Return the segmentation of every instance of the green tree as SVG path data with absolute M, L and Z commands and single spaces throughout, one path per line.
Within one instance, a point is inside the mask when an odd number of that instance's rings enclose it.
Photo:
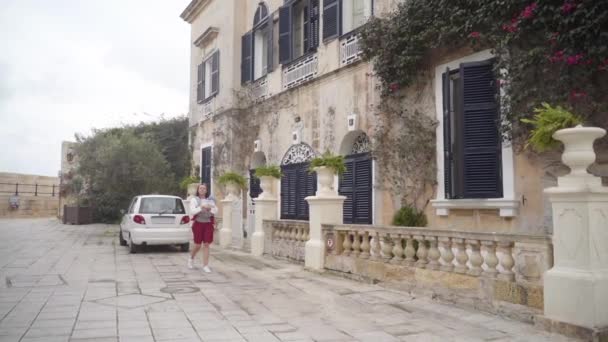
M 77 143 L 76 151 L 79 157 L 79 165 L 78 174 L 87 182 L 90 202 L 94 209 L 94 220 L 98 222 L 114 222 L 120 218 L 120 209 L 126 209 L 133 196 L 152 193 L 171 194 L 179 192 L 179 185 L 158 143 L 146 135 L 138 135 L 132 128 L 120 129 L 114 128 L 106 130 L 95 130 L 93 135 L 89 137 L 77 136 Z

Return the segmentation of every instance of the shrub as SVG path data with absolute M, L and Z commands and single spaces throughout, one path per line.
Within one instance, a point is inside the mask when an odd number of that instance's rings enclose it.
M 311 162 L 309 168 L 309 172 L 314 172 L 314 168 L 324 166 L 333 170 L 336 174 L 340 175 L 344 173 L 346 169 L 344 161 L 344 157 L 340 155 L 333 155 L 331 152 L 327 151 L 322 155 L 314 158 Z
M 225 185 L 229 183 L 233 183 L 237 185 L 241 188 L 246 188 L 247 186 L 247 180 L 241 175 L 237 173 L 230 171 L 221 175 L 218 179 L 218 183 L 221 185 Z
M 264 176 L 269 176 L 277 179 L 281 179 L 282 173 L 279 167 L 279 166 L 274 165 L 270 165 L 268 166 L 262 166 L 255 169 L 255 177 L 260 178 Z
M 570 128 L 583 123 L 582 118 L 559 106 L 553 107 L 547 103 L 542 103 L 542 107 L 538 107 L 533 111 L 536 113 L 532 119 L 521 119 L 522 122 L 532 125 L 533 127 L 527 142 L 526 147 L 530 145 L 536 150 L 540 152 L 553 148 L 557 145 L 557 141 L 553 139 L 553 134 L 558 130 L 566 128 Z
M 396 226 L 417 227 L 425 227 L 427 224 L 427 220 L 426 216 L 423 212 L 419 212 L 415 207 L 405 206 L 395 213 L 392 224 Z

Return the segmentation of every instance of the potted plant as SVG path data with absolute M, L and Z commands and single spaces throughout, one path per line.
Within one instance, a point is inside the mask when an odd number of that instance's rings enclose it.
M 273 197 L 273 191 L 272 187 L 275 179 L 281 179 L 282 173 L 279 166 L 273 165 L 269 165 L 256 168 L 255 173 L 255 177 L 260 178 L 260 185 L 262 192 L 258 198 L 264 199 Z
M 333 155 L 331 152 L 327 151 L 323 155 L 314 158 L 310 164 L 309 171 L 317 173 L 320 188 L 317 192 L 317 195 L 335 195 L 336 191 L 333 189 L 334 175 L 340 175 L 344 173 L 346 169 L 343 156 L 339 155 Z
M 189 177 L 184 177 L 180 183 L 180 188 L 182 191 L 186 191 L 187 197 L 193 196 L 196 194 L 198 183 L 199 185 L 199 179 L 193 176 L 187 176 Z
M 544 102 L 542 106 L 534 110 L 535 114 L 533 119 L 522 119 L 522 122 L 527 123 L 533 126 L 528 142 L 534 149 L 540 152 L 556 147 L 559 140 L 564 144 L 564 151 L 562 155 L 562 162 L 571 169 L 570 174 L 558 180 L 558 184 L 563 185 L 582 182 L 583 184 L 587 183 L 584 179 L 590 178 L 586 168 L 594 162 L 596 156 L 593 148 L 593 144 L 595 140 L 602 137 L 606 134 L 606 130 L 598 127 L 582 127 L 583 119 L 582 118 L 559 106 L 554 107 Z
M 78 225 L 83 224 L 88 224 L 92 223 L 92 211 L 88 203 L 88 199 L 85 192 L 85 188 L 83 178 L 76 176 L 69 179 L 69 182 L 65 183 L 62 190 L 66 196 L 69 204 L 64 204 L 63 221 L 64 224 L 74 224 Z
M 218 184 L 225 186 L 228 193 L 227 199 L 231 199 L 233 200 L 238 197 L 239 189 L 243 189 L 246 188 L 247 182 L 245 178 L 241 175 L 234 172 L 230 171 L 221 175 L 218 180 Z

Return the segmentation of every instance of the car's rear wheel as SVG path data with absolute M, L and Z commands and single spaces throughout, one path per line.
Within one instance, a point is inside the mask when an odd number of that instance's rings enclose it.
M 122 229 L 120 229 L 119 232 L 119 240 L 120 246 L 127 246 L 127 241 L 124 239 Z
M 136 244 L 133 243 L 131 238 L 129 235 L 128 247 L 129 245 L 129 252 L 133 254 L 138 252 L 140 246 Z
M 188 243 L 183 243 L 185 244 L 181 244 L 180 247 L 182 252 L 188 252 L 190 247 L 190 244 Z

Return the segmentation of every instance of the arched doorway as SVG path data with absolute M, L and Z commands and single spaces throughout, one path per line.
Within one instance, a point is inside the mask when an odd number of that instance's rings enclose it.
M 344 203 L 343 218 L 345 224 L 373 224 L 373 188 L 372 184 L 373 176 L 373 170 L 371 154 L 371 144 L 368 137 L 364 132 L 357 131 L 355 132 L 350 132 L 344 139 L 341 145 L 340 151 L 345 157 L 346 172 L 340 177 L 339 184 L 339 194 L 347 197 Z
M 316 174 L 308 172 L 309 163 L 316 155 L 315 151 L 307 144 L 301 143 L 290 147 L 283 157 L 281 164 L 282 175 L 281 182 L 281 219 L 305 220 L 309 220 L 309 209 L 308 204 L 305 198 L 315 194 L 317 186 Z

